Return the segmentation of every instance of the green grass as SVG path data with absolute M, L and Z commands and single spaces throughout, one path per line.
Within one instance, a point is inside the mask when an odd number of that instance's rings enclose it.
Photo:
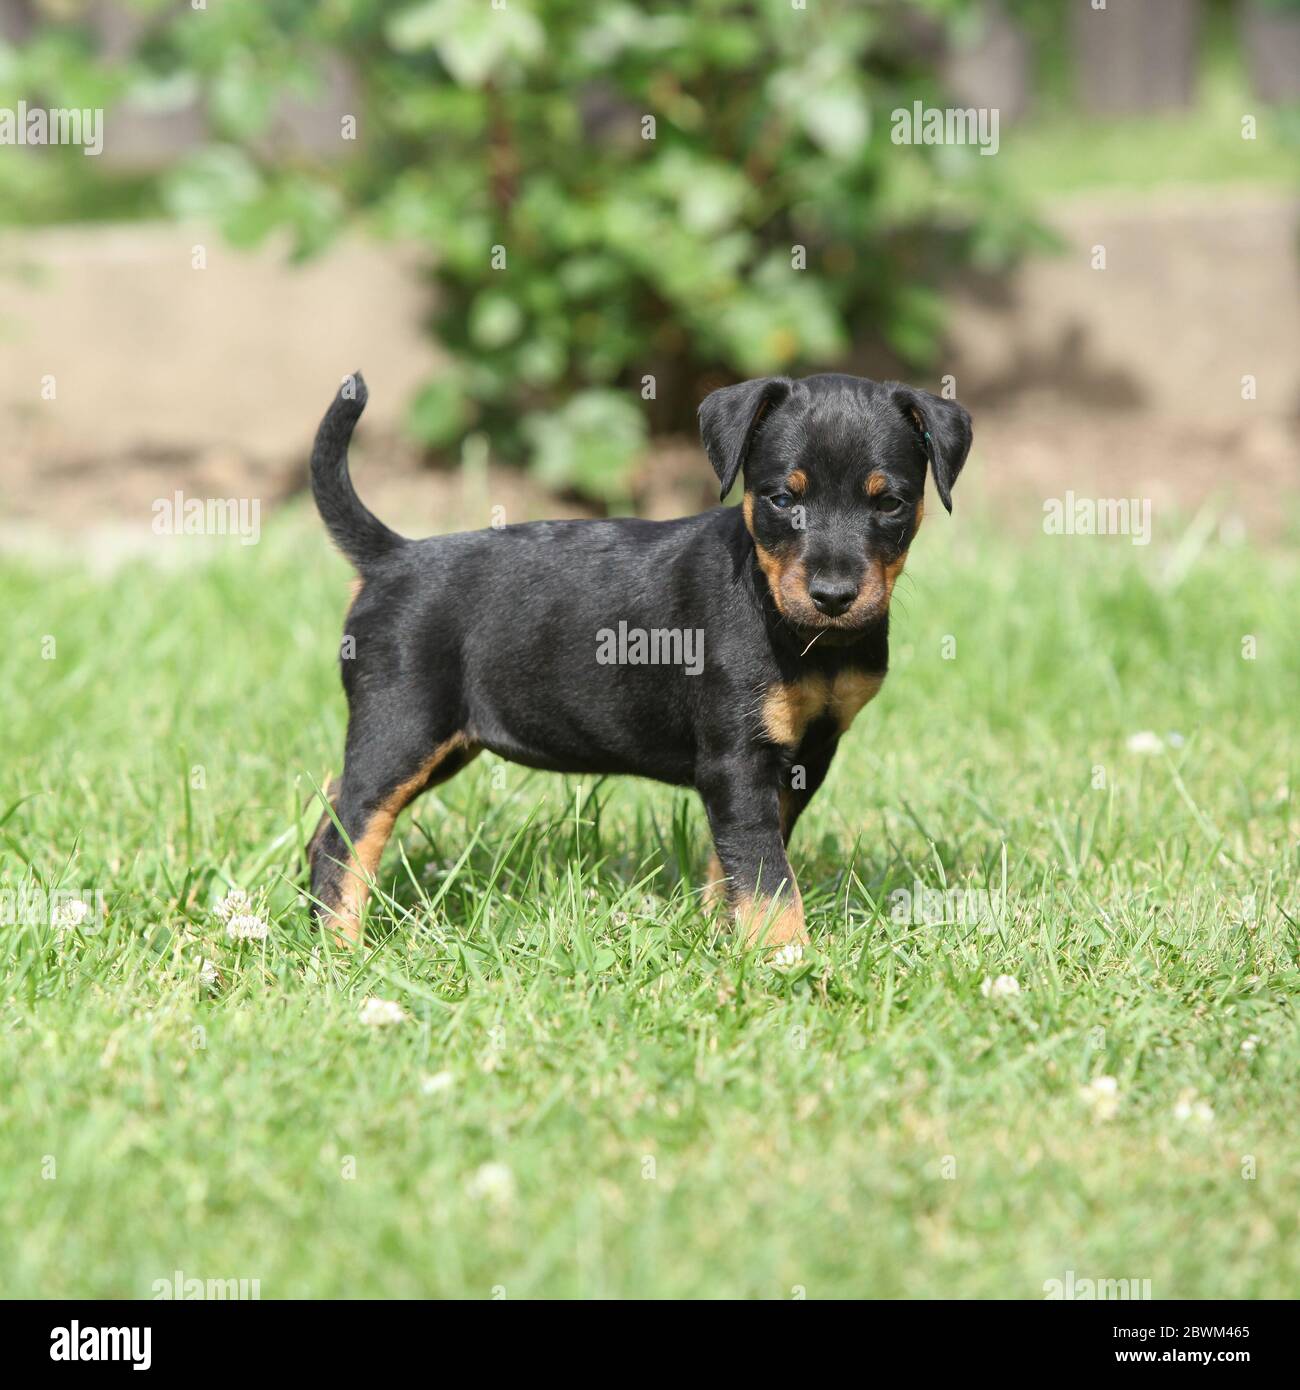
M 791 971 L 742 950 L 700 911 L 694 889 L 707 854 L 702 813 L 691 796 L 647 784 L 550 779 L 484 758 L 398 823 L 364 955 L 340 959 L 316 936 L 301 901 L 300 849 L 317 816 L 313 788 L 339 756 L 344 714 L 333 662 L 347 573 L 302 514 L 188 572 L 133 566 L 104 582 L 67 567 L 0 566 L 8 638 L 0 678 L 6 751 L 0 771 L 0 871 L 4 884 L 103 890 L 109 919 L 97 933 L 3 926 L 0 1142 L 0 1292 L 149 1297 L 155 1280 L 258 1278 L 262 1296 L 571 1295 L 1040 1297 L 1049 1278 L 1150 1278 L 1155 1296 L 1293 1296 L 1300 1287 L 1297 1073 L 1297 563 L 1293 553 L 1046 537 L 1021 550 L 962 510 L 928 523 L 895 606 L 894 674 L 860 718 L 794 843 L 815 945 Z M 893 920 L 890 893 L 918 882 L 994 889 L 992 921 L 928 926 Z M 210 909 L 232 884 L 267 896 L 265 942 L 229 942 Z M 1079 1092 L 1099 1074 L 1118 1079 L 1118 1112 L 1102 1119 Z M 400 1003 L 409 1022 L 366 1028 L 358 1009 L 370 994 Z M 1182 745 L 1142 756 L 1125 743 L 1137 730 L 1178 731 Z M 1021 984 L 1015 998 L 983 998 L 980 982 L 1005 973 Z M 1189 1091 L 1214 1114 L 1178 1118 Z M 218 964 L 218 988 L 199 981 L 202 959 Z

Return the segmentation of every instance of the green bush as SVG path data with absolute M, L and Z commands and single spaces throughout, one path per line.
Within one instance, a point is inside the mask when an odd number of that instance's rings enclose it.
M 149 20 L 130 59 L 114 73 L 118 92 L 156 101 L 187 83 L 205 94 L 215 140 L 156 182 L 167 208 L 212 218 L 243 244 L 288 226 L 300 255 L 315 252 L 359 212 L 375 230 L 429 245 L 438 287 L 435 329 L 452 362 L 412 403 L 411 427 L 426 444 L 444 449 L 481 430 L 505 456 L 529 456 L 551 482 L 617 501 L 648 430 L 686 427 L 701 393 L 733 376 L 827 368 L 844 359 L 852 343 L 875 340 L 915 367 L 931 360 L 942 318 L 936 276 L 955 263 L 1004 258 L 1025 238 L 1026 219 L 997 186 L 990 161 L 971 149 L 890 143 L 890 111 L 918 100 L 944 104 L 931 69 L 941 26 L 970 17 L 966 1 L 907 7 L 809 0 L 702 0 L 676 5 L 601 0 L 213 0 L 203 12 L 140 0 Z M 276 133 L 277 98 L 287 89 L 309 94 L 330 58 L 347 61 L 359 86 L 355 143 L 340 129 L 337 158 L 294 153 Z M 8 88 L 26 67 L 47 85 L 59 68 L 104 82 L 67 23 L 42 33 L 0 76 Z

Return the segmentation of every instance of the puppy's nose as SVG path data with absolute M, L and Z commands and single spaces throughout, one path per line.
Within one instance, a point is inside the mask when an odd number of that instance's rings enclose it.
M 857 590 L 855 585 L 846 581 L 834 580 L 815 580 L 809 587 L 809 594 L 816 608 L 825 615 L 834 617 L 843 614 L 853 603 L 857 595 Z

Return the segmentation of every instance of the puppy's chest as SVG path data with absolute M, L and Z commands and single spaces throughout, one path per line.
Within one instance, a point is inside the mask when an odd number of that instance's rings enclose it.
M 832 675 L 813 673 L 794 681 L 773 683 L 766 688 L 761 705 L 760 718 L 762 730 L 769 740 L 785 748 L 795 748 L 801 743 L 810 726 L 824 718 L 833 722 L 837 734 L 845 732 L 861 708 L 876 696 L 883 682 L 884 674 L 845 670 Z

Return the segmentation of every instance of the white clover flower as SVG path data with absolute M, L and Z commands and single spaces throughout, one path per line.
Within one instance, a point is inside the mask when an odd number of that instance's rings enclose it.
M 981 985 L 981 993 L 984 998 L 996 1000 L 1018 996 L 1021 991 L 1019 983 L 1015 977 L 1003 974 L 995 978 L 985 977 Z
M 1080 1097 L 1090 1108 L 1095 1119 L 1105 1121 L 1113 1118 L 1118 1111 L 1121 1099 L 1117 1079 L 1109 1075 L 1099 1075 L 1086 1085 L 1080 1088 Z
M 779 947 L 773 955 L 771 963 L 774 969 L 781 971 L 792 969 L 803 960 L 803 946 L 795 941 Z
M 1126 741 L 1126 745 L 1129 752 L 1144 755 L 1157 754 L 1163 751 L 1164 743 L 1158 734 L 1150 730 L 1143 730 L 1130 735 Z
M 471 1198 L 499 1207 L 509 1206 L 515 1195 L 515 1180 L 511 1169 L 501 1162 L 489 1162 L 480 1166 L 467 1182 L 467 1192 Z
M 1213 1125 L 1215 1116 L 1212 1106 L 1205 1100 L 1198 1098 L 1194 1090 L 1186 1089 L 1180 1095 L 1175 1105 L 1173 1113 L 1175 1120 L 1202 1129 L 1208 1129 Z
M 1244 1055 L 1249 1056 L 1255 1052 L 1259 1045 L 1260 1039 L 1258 1035 L 1250 1034 L 1241 1042 L 1240 1049 Z
M 373 1027 L 397 1025 L 409 1020 L 409 1015 L 397 1003 L 372 996 L 364 1000 L 360 1007 L 359 1017 L 362 1024 Z
M 80 927 L 89 915 L 91 910 L 88 904 L 78 899 L 71 899 L 60 903 L 55 909 L 54 925 L 60 932 Z
M 229 938 L 239 940 L 258 940 L 267 938 L 269 930 L 268 924 L 259 916 L 249 913 L 240 913 L 229 918 L 226 927 L 226 934 Z
M 220 922 L 228 924 L 233 917 L 249 914 L 252 908 L 252 904 L 248 896 L 242 889 L 232 888 L 227 895 L 216 903 L 213 909 L 213 913 Z
M 218 987 L 220 983 L 220 977 L 216 965 L 210 960 L 205 958 L 200 959 L 198 975 L 199 980 L 205 987 L 212 988 Z
M 261 940 L 267 937 L 269 930 L 268 923 L 256 912 L 256 906 L 245 891 L 235 887 L 213 906 L 213 915 L 226 926 L 226 936 L 234 940 Z
M 420 1090 L 423 1095 L 430 1096 L 441 1094 L 453 1088 L 455 1077 L 451 1071 L 444 1070 L 435 1074 L 423 1076 L 420 1082 Z

